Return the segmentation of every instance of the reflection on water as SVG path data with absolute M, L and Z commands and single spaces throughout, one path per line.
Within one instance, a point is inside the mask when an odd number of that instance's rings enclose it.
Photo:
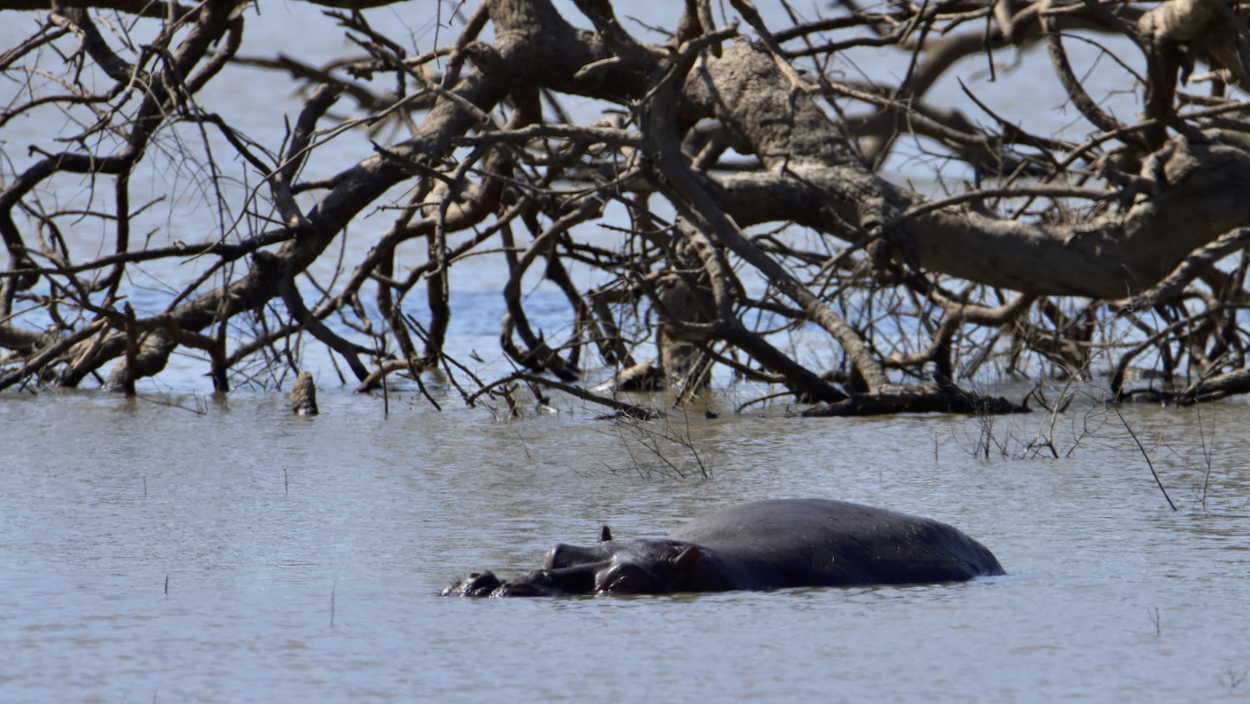
M 362 701 L 379 699 L 461 701 L 524 693 L 527 699 L 701 701 L 711 696 L 778 701 L 861 701 L 871 697 L 999 702 L 1080 696 L 1101 700 L 1209 700 L 1242 695 L 1231 683 L 1248 667 L 1246 439 L 1233 431 L 1250 420 L 1245 405 L 1228 403 L 1203 412 L 1218 425 L 1211 476 L 1207 477 L 1192 412 L 1126 408 L 1180 510 L 1168 511 L 1132 441 L 1109 425 L 1065 460 L 976 460 L 969 451 L 980 430 L 975 419 L 920 417 L 850 420 L 785 418 L 779 408 L 756 415 L 689 420 L 690 439 L 714 461 L 711 480 L 638 477 L 629 458 L 642 450 L 627 432 L 581 408 L 508 422 L 450 404 L 439 414 L 404 391 L 393 395 L 389 419 L 377 399 L 325 391 L 319 418 L 290 417 L 281 396 L 239 393 L 208 405 L 206 415 L 90 392 L 0 398 L 0 426 L 6 450 L 0 464 L 0 695 L 2 701 Z M 589 543 L 605 521 L 618 536 L 654 537 L 697 515 L 744 500 L 817 495 L 880 505 L 948 520 L 991 547 L 1011 574 L 968 584 L 667 597 L 468 601 L 433 596 L 451 578 L 482 567 L 508 574 L 535 567 L 552 543 Z M 1040 417 L 999 420 L 1000 435 L 1035 433 Z

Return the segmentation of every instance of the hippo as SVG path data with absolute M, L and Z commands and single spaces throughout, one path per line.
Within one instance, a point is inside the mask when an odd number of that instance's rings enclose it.
M 994 555 L 984 546 L 953 527 L 936 521 L 854 503 L 819 499 L 765 500 L 726 508 L 683 525 L 661 540 L 615 540 L 606 525 L 593 548 L 559 544 L 546 553 L 542 569 L 503 582 L 490 572 L 475 573 L 445 589 L 442 595 L 476 597 L 585 595 L 589 594 L 660 594 L 746 590 L 760 591 L 794 587 L 885 585 L 966 581 L 975 577 L 1006 574 Z

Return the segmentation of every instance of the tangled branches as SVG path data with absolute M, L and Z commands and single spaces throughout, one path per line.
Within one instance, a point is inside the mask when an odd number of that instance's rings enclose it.
M 95 374 L 105 388 L 133 392 L 136 381 L 160 373 L 177 350 L 196 350 L 220 392 L 238 384 L 276 384 L 298 367 L 309 337 L 344 362 L 362 390 L 406 374 L 425 392 L 423 376 L 439 372 L 471 402 L 522 381 L 601 397 L 575 384 L 600 376 L 612 390 L 671 387 L 681 402 L 720 374 L 782 387 L 823 416 L 907 411 L 1014 412 L 1019 405 L 968 391 L 964 381 L 990 373 L 1083 377 L 1106 372 L 1116 397 L 1192 402 L 1250 391 L 1239 312 L 1246 304 L 1250 104 L 1224 95 L 1245 78 L 1246 22 L 1226 5 L 1167 2 L 1150 11 L 1114 2 L 939 2 L 866 10 L 844 0 L 834 16 L 775 27 L 746 0 L 718 20 L 708 0 L 688 0 L 680 22 L 661 44 L 638 39 L 604 0 L 578 0 L 593 29 L 576 29 L 545 0 L 488 0 L 462 19 L 455 42 L 423 52 L 370 24 L 357 3 L 325 2 L 357 52 L 318 66 L 298 56 L 240 57 L 248 5 L 235 0 L 208 0 L 196 6 L 74 0 L 40 13 L 33 32 L 0 55 L 10 91 L 0 124 L 50 124 L 24 155 L 6 141 L 0 229 L 10 259 L 0 284 L 0 389 L 41 384 L 77 386 Z M 1050 71 L 1093 130 L 1079 140 L 1030 133 L 965 90 L 991 126 L 929 100 L 931 89 L 959 58 L 1004 49 L 1046 44 Z M 489 290 L 500 311 L 499 348 L 514 368 L 485 381 L 453 354 L 458 274 L 499 272 Z M 304 85 L 304 103 L 292 122 L 257 101 L 248 108 L 283 128 L 276 140 L 251 136 L 205 97 L 209 86 L 261 69 Z M 1077 31 L 1121 38 L 1126 91 L 1139 91 L 1145 114 L 1125 124 L 1088 93 L 1064 48 Z M 976 183 L 935 199 L 880 175 L 903 135 L 912 135 Z M 837 69 L 844 57 L 873 46 L 896 51 L 906 69 L 895 83 L 846 80 Z M 525 292 L 539 278 L 564 300 L 559 313 L 537 312 Z M 350 140 L 368 145 L 346 169 L 336 160 Z M 159 209 L 166 221 L 140 237 L 135 227 Z M 1208 81 L 1209 96 L 1185 93 L 1184 83 Z M 192 199 L 175 187 L 179 177 L 193 180 Z M 143 284 L 157 270 L 177 283 Z M 611 402 L 622 413 L 645 414 L 634 405 Z M 5 14 L 36 9 L 10 0 Z M 333 112 L 347 96 L 353 115 Z

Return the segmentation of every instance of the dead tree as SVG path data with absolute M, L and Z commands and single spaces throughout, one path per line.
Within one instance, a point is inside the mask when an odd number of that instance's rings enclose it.
M 971 392 L 962 381 L 986 374 L 1108 375 L 1111 393 L 1191 403 L 1246 392 L 1244 309 L 1250 217 L 1250 104 L 1225 94 L 1245 82 L 1250 34 L 1240 10 L 1221 3 L 1165 2 L 1147 12 L 1118 2 L 992 2 L 957 0 L 865 10 L 845 0 L 827 17 L 770 27 L 748 0 L 732 0 L 730 16 L 718 16 L 709 0 L 688 0 L 681 20 L 661 44 L 629 32 L 607 0 L 578 0 L 587 27 L 577 28 L 544 0 L 487 0 L 463 18 L 454 43 L 423 51 L 370 25 L 359 11 L 390 0 L 320 0 L 360 52 L 320 67 L 290 56 L 239 57 L 248 3 L 210 0 L 195 6 L 115 0 L 0 0 L 5 16 L 34 18 L 31 36 L 0 54 L 0 72 L 20 87 L 0 114 L 0 126 L 54 107 L 67 117 L 21 155 L 6 141 L 0 229 L 10 259 L 0 278 L 0 385 L 79 384 L 112 363 L 102 387 L 132 392 L 136 380 L 159 373 L 178 348 L 199 350 L 219 391 L 262 370 L 294 369 L 299 339 L 324 344 L 367 389 L 394 373 L 414 379 L 441 368 L 471 401 L 520 381 L 600 398 L 576 385 L 589 369 L 630 369 L 620 383 L 676 384 L 685 398 L 706 383 L 713 367 L 783 387 L 824 416 L 912 411 L 1012 412 L 1017 404 Z M 1045 43 L 1052 73 L 1093 130 L 1081 143 L 1024 132 L 1009 115 L 969 115 L 929 102 L 930 87 L 962 56 Z M 499 346 L 524 371 L 508 379 L 479 381 L 443 351 L 454 306 L 448 272 L 485 250 L 501 250 L 508 267 Z M 258 143 L 198 100 L 199 91 L 226 71 L 279 71 L 305 88 L 306 100 L 280 145 Z M 169 204 L 137 203 L 133 184 L 188 125 L 229 145 L 233 155 L 207 154 L 205 190 L 218 205 L 219 227 L 211 238 Z M 1127 38 L 1131 56 L 1115 57 L 1135 73 L 1144 113 L 1136 123 L 1121 123 L 1086 92 L 1064 49 L 1075 31 Z M 965 190 L 935 199 L 886 180 L 881 166 L 904 134 L 918 135 L 976 176 Z M 348 227 L 381 207 L 395 220 L 330 289 L 309 278 L 310 265 L 335 253 Z M 129 276 L 150 262 L 194 259 L 199 267 L 158 311 L 135 311 L 126 300 Z M 354 166 L 326 179 L 301 178 L 333 135 L 388 125 L 409 134 L 374 145 Z M 563 341 L 550 340 L 531 323 L 520 282 L 536 266 L 567 297 L 571 314 Z M 830 69 L 840 53 L 890 45 L 911 59 L 897 84 L 843 81 Z M 786 336 L 806 325 L 827 335 L 832 355 L 815 361 L 785 348 Z M 613 249 L 592 240 L 609 204 L 622 204 L 631 220 Z M 169 207 L 168 232 L 141 238 L 130 227 L 144 207 Z M 598 119 L 574 123 L 561 100 L 596 100 L 606 108 Z M 405 271 L 395 263 L 398 246 L 420 241 L 427 259 Z M 86 222 L 108 235 L 89 249 L 65 234 Z M 90 191 L 85 207 L 49 197 L 68 184 Z M 595 284 L 580 291 L 569 268 L 593 268 Z M 1168 383 L 1143 389 L 1126 382 L 1149 371 Z M 658 335 L 659 359 L 648 367 L 638 351 Z M 744 269 L 768 282 L 762 295 L 742 283 Z M 1212 86 L 1207 96 L 1182 90 L 1199 77 Z M 353 116 L 331 113 L 343 96 L 351 97 Z M 405 304 L 419 286 L 426 292 L 423 310 Z M 242 196 L 216 185 L 225 180 L 247 184 Z M 656 212 L 660 199 L 677 215 L 671 221 Z M 477 39 L 490 22 L 495 40 Z

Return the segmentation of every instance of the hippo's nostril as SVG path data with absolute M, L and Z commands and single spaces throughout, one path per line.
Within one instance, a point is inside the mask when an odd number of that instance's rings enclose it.
M 500 585 L 500 580 L 492 573 L 488 571 L 480 573 L 473 573 L 466 579 L 460 583 L 451 587 L 444 591 L 444 595 L 455 594 L 474 597 L 479 596 L 487 596 Z

